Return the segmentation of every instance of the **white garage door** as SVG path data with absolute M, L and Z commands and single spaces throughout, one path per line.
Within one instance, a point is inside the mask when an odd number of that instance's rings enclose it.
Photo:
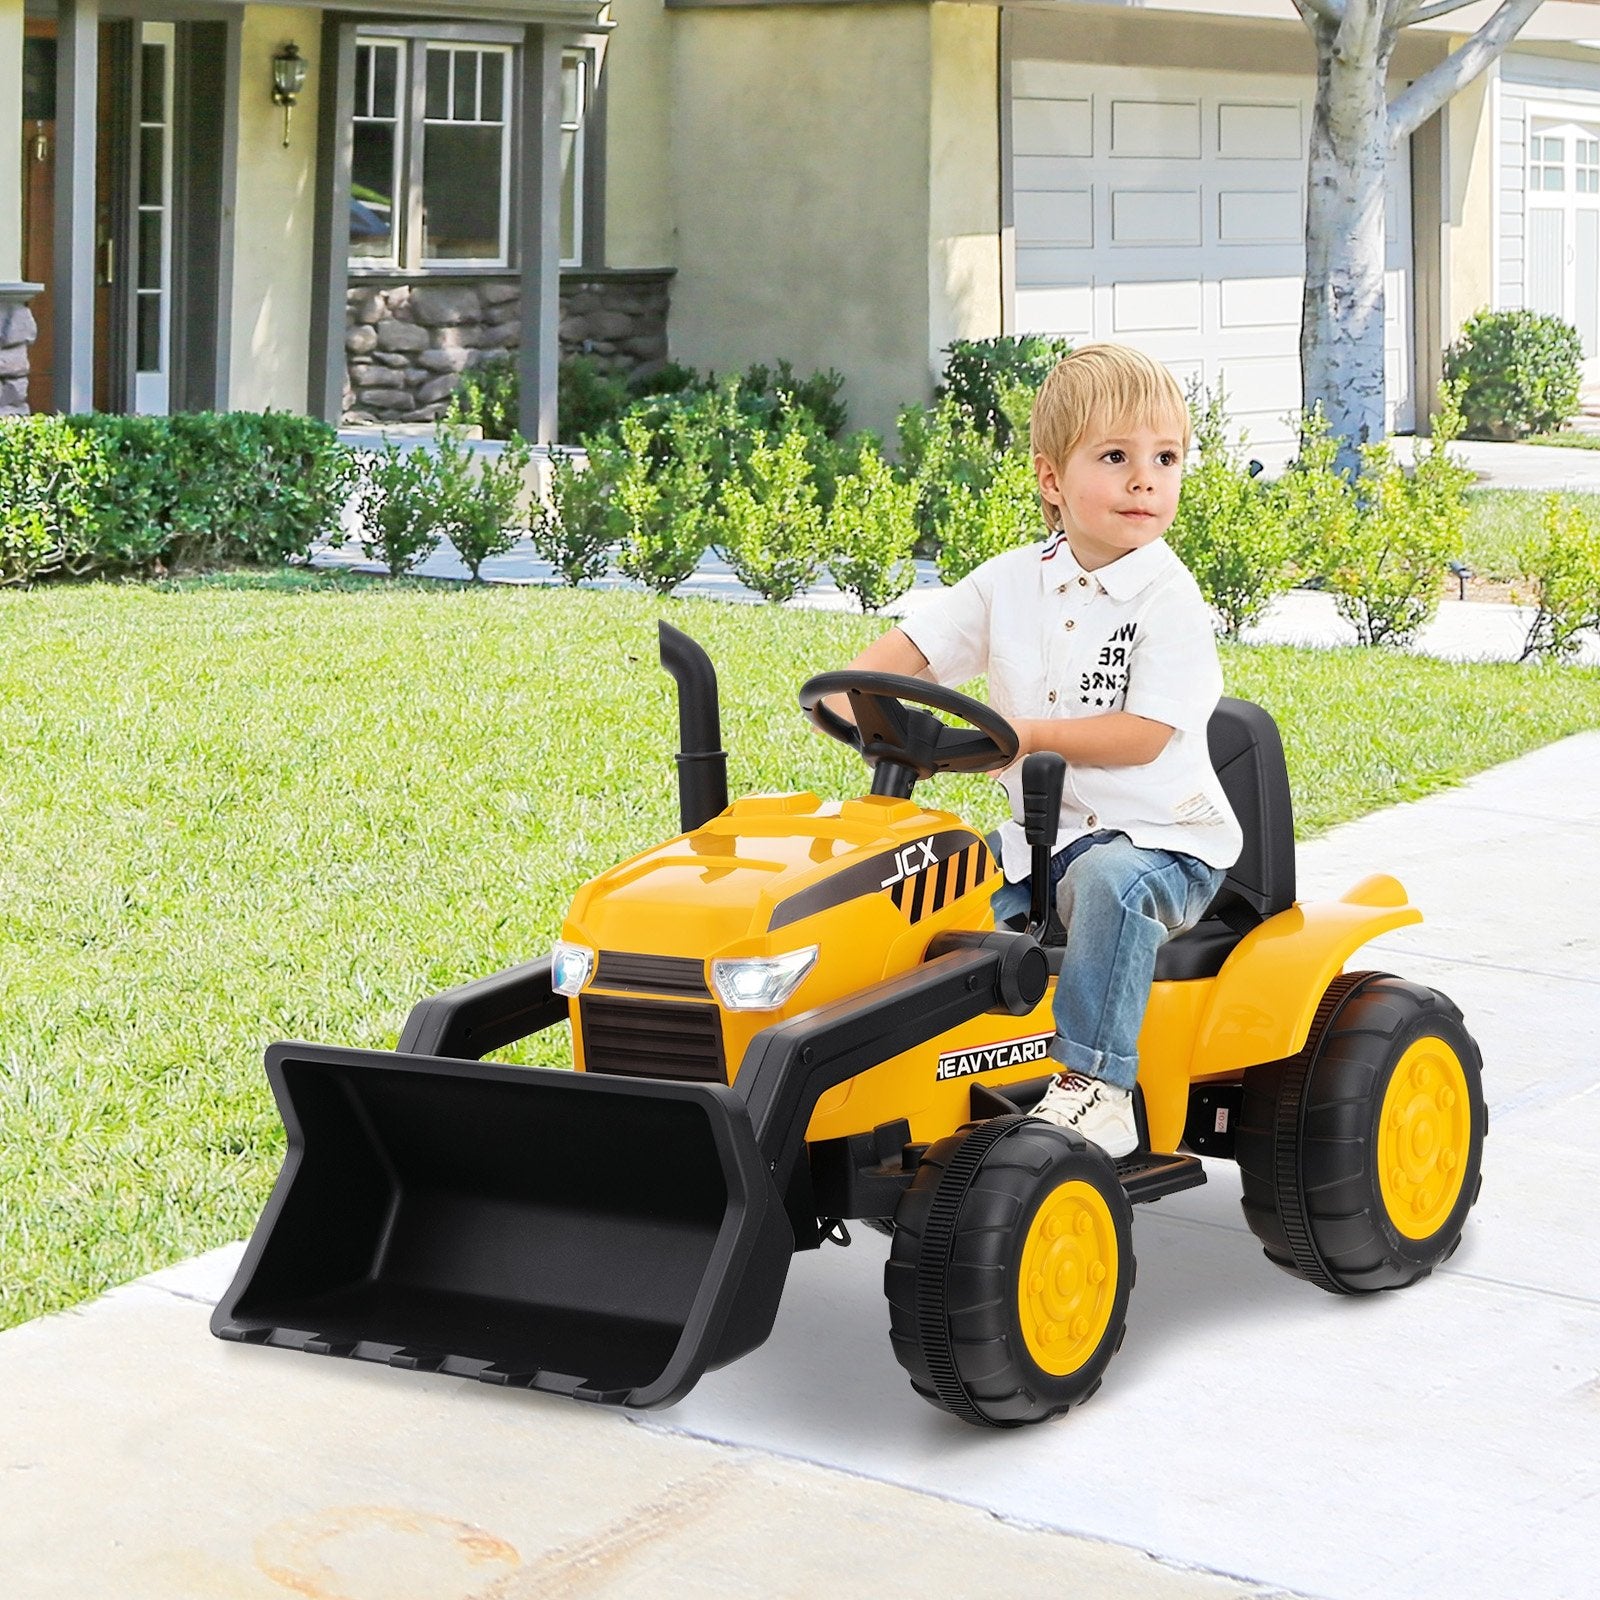
M 1260 443 L 1292 437 L 1284 418 L 1300 404 L 1299 337 L 1303 286 L 1306 147 L 1310 118 L 1310 85 L 1301 78 L 1232 73 L 1090 67 L 1055 61 L 1019 60 L 1012 66 L 1013 197 L 1016 251 L 1015 330 L 1128 343 L 1166 362 L 1181 380 L 1225 385 L 1230 417 Z M 1412 398 L 1409 165 L 1403 150 L 1392 167 L 1389 187 L 1386 358 L 1389 427 L 1401 431 L 1415 426 Z

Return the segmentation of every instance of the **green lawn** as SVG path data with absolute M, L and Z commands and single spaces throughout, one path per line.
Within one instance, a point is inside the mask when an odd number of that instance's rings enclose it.
M 1589 431 L 1573 431 L 1533 435 L 1523 442 L 1536 445 L 1567 448 L 1590 449 L 1600 449 L 1600 434 Z
M 1518 543 L 1538 534 L 1543 503 L 1549 498 L 1549 491 L 1497 489 L 1469 490 L 1469 520 L 1464 542 L 1466 560 L 1479 577 L 1499 581 L 1516 581 L 1518 574 L 1513 552 Z M 1600 494 L 1561 491 L 1562 498 L 1585 506 L 1591 517 L 1600 518 Z
M 855 758 L 807 730 L 793 700 L 806 675 L 844 662 L 881 625 L 859 618 L 619 595 L 284 577 L 183 586 L 82 586 L 0 594 L 0 1327 L 249 1231 L 279 1163 L 282 1136 L 259 1065 L 262 1046 L 284 1036 L 388 1047 L 419 996 L 544 952 L 580 879 L 676 830 L 674 687 L 656 663 L 655 619 L 666 615 L 706 643 L 719 667 L 733 791 L 810 786 L 827 795 L 861 787 Z M 1449 665 L 1396 655 L 1233 647 L 1224 652 L 1230 690 L 1265 702 L 1284 727 L 1302 832 L 1313 832 L 1399 797 L 1422 794 L 1546 741 L 1600 723 L 1600 673 Z M 990 825 L 1000 813 L 994 786 L 972 778 L 929 785 L 928 797 Z M 1356 861 L 1351 874 L 1395 864 Z

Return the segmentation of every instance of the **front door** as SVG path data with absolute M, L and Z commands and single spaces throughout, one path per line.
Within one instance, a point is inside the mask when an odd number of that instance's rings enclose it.
M 29 404 L 34 412 L 54 410 L 53 335 L 53 232 L 54 226 L 56 55 L 53 23 L 29 19 L 26 24 L 23 71 L 23 163 L 22 272 L 24 281 L 44 285 L 43 292 L 30 303 L 39 330 L 30 351 Z
M 171 404 L 173 271 L 173 90 L 175 25 L 148 22 L 101 28 L 97 104 L 95 235 L 93 241 L 95 292 L 93 403 L 103 410 L 167 414 Z M 39 330 L 30 353 L 29 405 L 34 412 L 57 409 L 54 243 L 56 160 L 56 38 L 52 20 L 28 19 L 25 40 L 23 115 L 23 275 L 45 288 L 30 304 Z
M 1600 354 L 1600 124 L 1536 117 L 1531 122 L 1528 177 L 1528 308 L 1556 316 L 1577 328 L 1586 359 Z

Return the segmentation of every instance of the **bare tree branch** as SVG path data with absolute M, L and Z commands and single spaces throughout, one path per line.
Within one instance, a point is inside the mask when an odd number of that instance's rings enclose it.
M 1332 26 L 1337 26 L 1343 17 L 1346 0 L 1293 0 L 1302 18 L 1310 27 L 1313 17 L 1318 18 Z
M 1389 106 L 1390 139 L 1396 143 L 1414 132 L 1467 83 L 1499 57 L 1538 8 L 1542 0 L 1504 0 L 1491 19 L 1466 43 L 1396 96 Z
M 1477 0 L 1432 0 L 1432 4 L 1424 0 L 1404 0 L 1402 11 L 1409 10 L 1409 14 L 1400 16 L 1399 26 L 1403 27 L 1436 19 L 1477 3 Z

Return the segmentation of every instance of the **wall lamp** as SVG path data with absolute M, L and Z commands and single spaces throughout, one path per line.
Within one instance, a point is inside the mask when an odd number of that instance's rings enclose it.
M 287 147 L 289 143 L 291 113 L 304 87 L 309 62 L 301 57 L 297 45 L 290 41 L 272 59 L 272 102 L 284 108 L 284 127 L 283 146 Z

